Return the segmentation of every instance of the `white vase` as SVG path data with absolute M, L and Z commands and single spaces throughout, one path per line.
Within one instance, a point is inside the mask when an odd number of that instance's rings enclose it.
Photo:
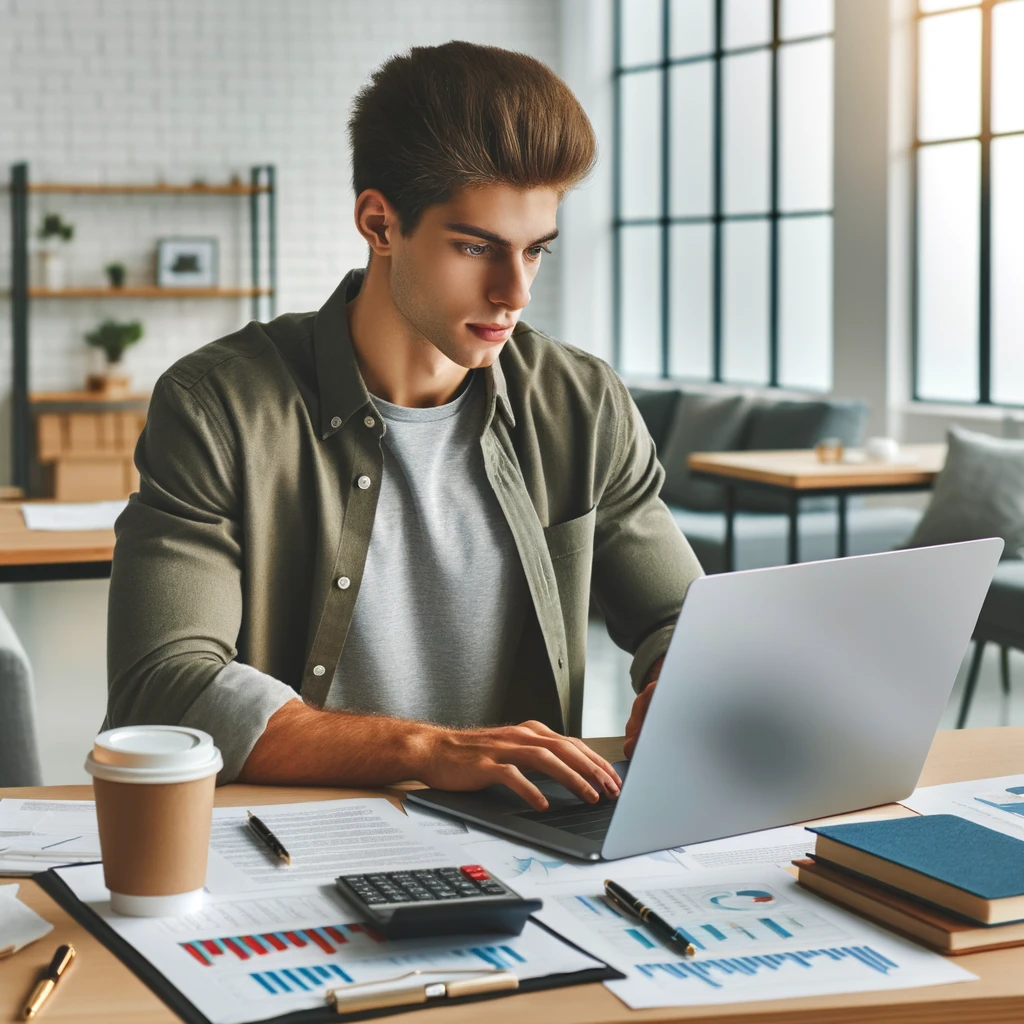
M 63 254 L 55 249 L 41 249 L 38 254 L 40 271 L 40 279 L 43 288 L 49 291 L 61 291 L 65 286 L 65 264 Z

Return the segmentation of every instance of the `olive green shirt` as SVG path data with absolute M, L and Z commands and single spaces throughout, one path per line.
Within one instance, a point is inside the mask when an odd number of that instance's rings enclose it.
M 382 422 L 358 370 L 345 308 L 362 283 L 362 271 L 352 271 L 320 311 L 253 323 L 182 358 L 158 380 L 135 455 L 141 485 L 118 520 L 109 599 L 107 727 L 143 723 L 179 723 L 206 729 L 226 754 L 222 783 L 235 778 L 272 713 L 297 694 L 313 707 L 323 707 L 352 621 L 373 525 L 383 470 Z M 486 399 L 480 442 L 487 479 L 509 524 L 526 578 L 530 606 L 514 656 L 504 715 L 506 721 L 538 720 L 572 736 L 581 732 L 588 612 L 592 596 L 615 643 L 634 655 L 631 674 L 635 689 L 668 645 L 688 585 L 702 570 L 659 495 L 663 474 L 653 443 L 623 383 L 605 362 L 519 323 L 494 365 L 484 372 Z

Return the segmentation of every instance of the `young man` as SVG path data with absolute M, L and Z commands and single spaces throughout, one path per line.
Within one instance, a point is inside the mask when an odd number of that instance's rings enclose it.
M 368 269 L 350 273 L 320 311 L 254 323 L 181 359 L 159 380 L 136 453 L 141 487 L 118 522 L 109 609 L 109 724 L 177 722 L 211 732 L 226 761 L 221 781 L 368 786 L 415 778 L 439 788 L 472 789 L 503 782 L 541 810 L 547 802 L 523 772 L 539 768 L 588 801 L 617 796 L 619 781 L 611 765 L 575 738 L 580 732 L 587 622 L 591 593 L 616 643 L 633 652 L 632 682 L 638 694 L 627 732 L 632 747 L 688 584 L 701 569 L 658 495 L 663 476 L 649 436 L 620 379 L 599 359 L 551 340 L 520 321 L 565 192 L 589 172 L 596 148 L 591 126 L 570 89 L 542 63 L 509 51 L 455 42 L 390 59 L 357 98 L 351 122 L 357 228 L 371 249 Z

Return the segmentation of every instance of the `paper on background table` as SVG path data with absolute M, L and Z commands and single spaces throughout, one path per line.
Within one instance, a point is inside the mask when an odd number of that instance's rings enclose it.
M 626 973 L 626 980 L 605 982 L 606 987 L 633 1009 L 675 1005 L 711 1004 L 902 988 L 975 980 L 975 976 L 941 956 L 902 939 L 801 889 L 789 874 L 775 866 L 693 871 L 683 876 L 630 878 L 606 866 L 608 872 L 690 937 L 698 952 L 693 958 L 679 958 L 648 933 L 637 919 L 622 913 L 605 902 L 600 882 L 565 882 L 544 891 L 544 907 L 536 916 L 552 929 Z
M 341 874 L 461 865 L 458 848 L 416 825 L 384 797 L 214 809 L 207 887 L 211 893 L 227 894 L 332 882 Z M 262 819 L 292 855 L 292 866 L 285 865 L 257 841 L 245 824 L 250 809 Z
M 900 803 L 921 814 L 950 814 L 962 817 L 1024 841 L 1024 775 L 1014 775 L 920 788 Z
M 180 918 L 150 919 L 126 918 L 112 914 L 99 865 L 57 869 L 67 884 L 215 1024 L 237 1024 L 324 1005 L 325 989 L 393 977 L 415 968 L 437 971 L 423 981 L 442 980 L 452 968 L 507 967 L 522 979 L 576 972 L 603 966 L 529 921 L 521 936 L 446 938 L 386 942 L 356 921 L 354 913 L 332 886 L 308 886 L 288 892 L 230 897 L 208 897 L 202 910 Z
M 94 804 L 90 801 L 46 801 L 6 798 L 0 801 L 0 875 L 30 875 L 56 865 L 79 861 L 94 861 L 100 858 L 100 850 Z M 17 857 L 16 850 L 30 850 L 42 852 L 48 849 L 52 851 L 51 857 Z
M 19 884 L 0 885 L 0 950 L 6 950 L 13 945 L 12 953 L 16 952 L 52 931 L 54 926 L 18 899 Z
M 112 529 L 117 518 L 127 505 L 127 501 L 117 500 L 85 503 L 23 503 L 21 508 L 26 525 L 30 530 L 49 531 L 74 531 Z

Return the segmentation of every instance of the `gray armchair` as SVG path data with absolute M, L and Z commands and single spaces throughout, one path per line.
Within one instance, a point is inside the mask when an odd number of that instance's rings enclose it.
M 0 783 L 1 787 L 40 785 L 42 781 L 35 724 L 33 684 L 31 667 L 25 651 L 6 616 L 0 610 Z

